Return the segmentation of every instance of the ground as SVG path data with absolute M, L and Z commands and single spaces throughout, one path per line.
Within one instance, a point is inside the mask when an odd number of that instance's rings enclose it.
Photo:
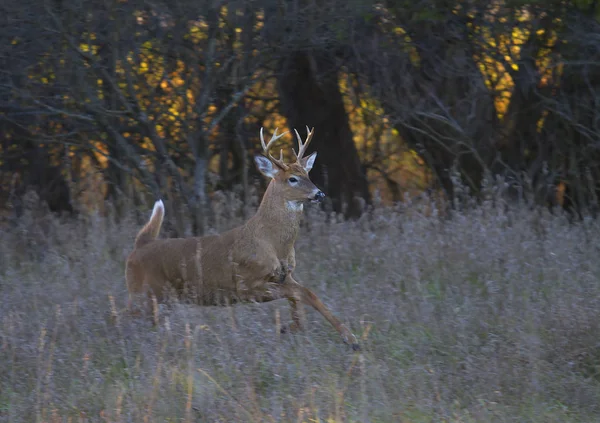
M 571 225 L 564 216 L 553 216 L 547 211 L 513 208 L 508 211 L 485 204 L 474 209 L 441 218 L 415 208 L 381 209 L 357 222 L 329 222 L 311 207 L 297 245 L 297 278 L 314 291 L 362 341 L 362 352 L 353 352 L 318 313 L 307 309 L 308 329 L 302 334 L 279 334 L 276 321 L 289 322 L 287 301 L 220 308 L 175 304 L 161 311 L 160 326 L 119 313 L 125 304 L 124 259 L 140 226 L 130 218 L 119 221 L 90 215 L 73 224 L 25 217 L 19 227 L 4 231 L 0 255 L 0 421 L 173 422 L 177 421 L 390 422 L 551 422 L 600 421 L 600 264 L 598 246 L 600 227 L 594 220 Z

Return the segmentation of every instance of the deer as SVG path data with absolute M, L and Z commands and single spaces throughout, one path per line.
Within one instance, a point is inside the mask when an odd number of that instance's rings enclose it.
M 351 345 L 353 350 L 360 350 L 360 346 L 355 336 L 324 304 L 315 293 L 297 281 L 293 274 L 296 266 L 295 243 L 298 236 L 305 202 L 321 203 L 326 196 L 308 177 L 317 156 L 316 151 L 305 157 L 306 150 L 314 134 L 314 130 L 307 127 L 307 137 L 303 143 L 298 131 L 294 129 L 298 142 L 298 152 L 291 148 L 296 161 L 285 163 L 282 148 L 278 160 L 271 153 L 274 143 L 290 131 L 277 135 L 277 127 L 270 140 L 266 143 L 261 127 L 260 138 L 263 154 L 254 155 L 254 160 L 259 172 L 270 180 L 255 214 L 242 225 L 221 233 L 195 237 L 158 239 L 166 209 L 161 199 L 156 201 L 149 219 L 136 236 L 133 249 L 126 261 L 125 277 L 129 297 L 128 308 L 138 298 L 160 302 L 164 301 L 165 291 L 170 287 L 180 294 L 186 287 L 195 291 L 194 302 L 201 306 L 220 306 L 252 302 L 263 303 L 281 299 L 287 299 L 291 309 L 292 324 L 282 326 L 281 331 L 299 332 L 304 329 L 298 306 L 309 305 L 321 314 L 341 336 L 344 343 Z

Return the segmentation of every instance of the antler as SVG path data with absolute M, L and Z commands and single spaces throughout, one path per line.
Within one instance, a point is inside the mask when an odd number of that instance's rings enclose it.
M 288 133 L 287 131 L 282 134 L 277 135 L 278 128 L 276 128 L 269 142 L 265 144 L 263 133 L 263 129 L 261 126 L 260 134 L 260 138 L 262 146 L 264 152 L 273 163 L 282 169 L 287 170 L 288 166 L 283 162 L 283 152 L 284 151 L 280 150 L 280 156 L 279 160 L 274 158 L 269 151 L 275 141 L 283 136 Z
M 298 140 L 299 146 L 299 150 L 297 154 L 293 148 L 292 150 L 298 162 L 302 159 L 305 152 L 311 140 L 314 133 L 314 126 L 312 130 L 310 130 L 308 126 L 306 126 L 307 132 L 307 136 L 306 140 L 303 145 L 300 135 L 296 129 L 294 129 Z

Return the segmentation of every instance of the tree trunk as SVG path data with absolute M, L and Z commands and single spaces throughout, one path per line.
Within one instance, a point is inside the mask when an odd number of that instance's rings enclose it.
M 100 78 L 102 82 L 102 101 L 105 109 L 114 112 L 118 110 L 118 105 L 117 94 L 112 88 L 109 78 L 117 81 L 117 67 L 119 52 L 119 35 L 120 31 L 114 15 L 115 11 L 107 5 L 104 5 L 107 9 L 101 9 L 106 18 L 106 24 L 100 29 L 100 39 L 105 41 L 98 50 L 100 64 L 106 70 L 106 74 Z M 119 165 L 125 162 L 126 156 L 122 148 L 118 145 L 118 141 L 113 138 L 107 144 L 108 154 L 112 160 L 108 160 L 105 172 L 107 185 L 107 189 L 105 199 L 111 202 L 115 208 L 116 212 L 116 217 L 119 218 L 123 215 L 123 208 L 126 179 L 126 175 Z M 120 126 L 118 117 L 107 116 L 108 123 L 118 131 Z

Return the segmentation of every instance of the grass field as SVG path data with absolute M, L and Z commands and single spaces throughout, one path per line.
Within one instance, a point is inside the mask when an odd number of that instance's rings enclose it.
M 90 215 L 77 222 L 59 223 L 47 218 L 24 217 L 18 228 L 3 232 L 0 255 L 0 422 L 407 422 L 551 422 L 600 421 L 600 226 L 593 220 L 571 226 L 564 217 L 517 208 L 507 211 L 486 204 L 443 220 L 411 210 L 380 209 L 361 221 L 326 223 L 323 214 L 311 210 L 297 245 L 297 278 L 312 289 L 362 340 L 363 351 L 355 354 L 317 312 L 307 309 L 308 328 L 304 333 L 279 335 L 275 325 L 277 313 L 286 324 L 290 315 L 286 301 L 220 308 L 176 304 L 161 314 L 161 325 L 121 315 L 113 322 L 110 314 L 125 307 L 124 262 L 139 226 L 130 218 L 117 224 L 106 218 Z

